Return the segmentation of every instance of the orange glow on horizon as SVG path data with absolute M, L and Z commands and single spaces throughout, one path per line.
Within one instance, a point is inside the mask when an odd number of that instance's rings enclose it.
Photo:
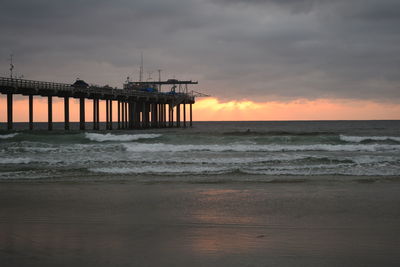
M 370 100 L 350 100 L 322 99 L 310 100 L 302 99 L 286 102 L 282 101 L 256 102 L 248 100 L 223 102 L 216 98 L 205 98 L 197 100 L 193 107 L 193 121 L 257 121 L 270 120 L 274 121 L 285 120 L 386 120 L 396 120 L 400 119 L 400 104 L 375 102 Z M 27 97 L 24 99 L 19 98 L 14 100 L 13 105 L 13 120 L 16 122 L 28 122 L 28 102 Z M 47 122 L 47 98 L 41 97 L 34 97 L 34 122 Z M 63 98 L 53 97 L 53 122 L 64 122 L 64 107 Z M 79 100 L 70 98 L 70 122 L 79 121 Z M 6 98 L 3 94 L 0 98 L 0 121 L 5 123 L 7 114 L 6 105 Z M 87 123 L 93 121 L 93 103 L 90 99 L 85 101 L 86 119 Z M 105 101 L 100 101 L 100 117 L 101 121 L 105 121 Z M 117 121 L 117 105 L 115 101 L 113 104 L 113 121 Z M 187 120 L 189 117 L 189 108 L 187 108 Z
M 195 120 L 200 121 L 261 121 L 265 120 L 269 121 L 292 120 L 386 120 L 395 120 L 400 119 L 400 104 L 385 103 L 363 100 L 346 100 L 324 99 L 308 100 L 302 99 L 286 102 L 281 101 L 261 102 L 255 102 L 247 100 L 241 101 L 220 102 L 217 98 L 206 98 L 204 99 L 199 99 L 193 107 L 194 111 L 193 115 Z

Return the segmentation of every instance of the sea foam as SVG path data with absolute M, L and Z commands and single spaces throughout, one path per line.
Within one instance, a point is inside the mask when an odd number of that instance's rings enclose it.
M 118 174 L 142 174 L 165 175 L 169 175 L 192 174 L 220 174 L 231 171 L 231 169 L 224 167 L 195 166 L 179 166 L 179 169 L 175 166 L 164 166 L 160 165 L 158 166 L 152 166 L 130 167 L 121 167 L 89 168 L 89 171 L 97 173 Z
M 371 144 L 365 145 L 357 144 L 335 145 L 326 144 L 304 145 L 242 145 L 238 144 L 224 145 L 178 145 L 159 143 L 150 144 L 136 143 L 131 143 L 129 144 L 123 144 L 127 151 L 132 152 L 179 152 L 200 151 L 223 152 L 231 151 L 234 152 L 278 152 L 301 151 L 350 151 L 348 152 L 357 151 L 367 151 L 372 152 L 377 151 L 400 150 L 400 145 L 389 145 Z
M 374 141 L 393 141 L 400 142 L 400 137 L 386 136 L 350 136 L 340 135 L 340 140 L 347 142 L 352 142 L 359 143 L 365 141 L 371 140 Z
M 157 138 L 161 136 L 161 134 L 126 134 L 118 135 L 107 133 L 108 134 L 89 133 L 85 133 L 85 137 L 92 141 L 100 142 L 104 142 L 111 141 L 118 142 L 136 141 L 142 139 L 150 139 Z
M 13 134 L 0 135 L 0 139 L 9 139 L 14 137 L 18 135 L 18 133 L 11 133 Z

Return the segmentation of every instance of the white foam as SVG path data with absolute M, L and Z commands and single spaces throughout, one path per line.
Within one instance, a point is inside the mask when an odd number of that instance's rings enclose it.
M 299 176 L 297 175 L 306 176 L 313 176 L 320 175 L 324 176 L 329 175 L 339 175 L 362 176 L 396 176 L 400 175 L 400 168 L 380 168 L 372 167 L 368 168 L 362 167 L 354 167 L 350 168 L 347 166 L 337 166 L 337 168 L 330 168 L 320 167 L 307 166 L 300 168 L 277 168 L 257 170 L 258 169 L 241 169 L 240 171 L 245 174 L 262 175 L 290 175 Z
M 0 158 L 0 164 L 27 164 L 32 162 L 32 159 L 30 158 Z
M 135 135 L 127 134 L 118 135 L 107 133 L 108 134 L 89 133 L 85 133 L 85 137 L 92 141 L 102 142 L 111 141 L 122 141 L 120 142 L 134 141 L 142 139 L 148 139 L 157 138 L 161 136 L 161 134 L 133 134 Z
M 303 145 L 279 145 L 275 144 L 267 145 L 241 145 L 237 144 L 227 145 L 178 145 L 159 143 L 148 144 L 138 143 L 131 143 L 129 144 L 123 144 L 127 151 L 132 152 L 179 152 L 200 151 L 223 152 L 229 151 L 238 152 L 276 152 L 299 151 L 370 151 L 368 152 L 391 150 L 400 150 L 400 145 L 391 145 L 369 144 L 365 145 L 357 144 L 335 145 L 325 144 Z
M 13 134 L 0 135 L 0 139 L 9 139 L 14 137 L 18 135 L 18 133 L 11 133 Z
M 152 166 L 130 167 L 121 167 L 89 168 L 89 171 L 98 173 L 121 174 L 146 174 L 167 175 L 192 174 L 221 174 L 226 172 L 231 169 L 225 168 L 212 167 L 200 166 L 164 166 L 160 166 Z
M 367 140 L 380 141 L 388 141 L 392 140 L 393 141 L 400 142 L 400 137 L 388 136 L 350 136 L 340 135 L 340 140 L 347 142 L 352 142 L 359 143 Z
M 361 155 L 363 156 L 351 157 L 350 159 L 350 157 L 347 159 L 351 160 L 357 164 L 364 164 L 383 163 L 392 163 L 400 161 L 400 158 L 392 156 L 388 156 L 366 155 Z

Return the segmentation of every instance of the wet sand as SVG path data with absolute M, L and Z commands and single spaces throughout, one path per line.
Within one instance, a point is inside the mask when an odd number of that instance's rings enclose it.
M 400 183 L 393 181 L 368 183 L 351 182 L 341 183 L 246 183 L 212 184 L 161 183 L 149 184 L 129 182 L 96 182 L 74 183 L 57 182 L 33 183 L 0 183 L 0 261 L 2 267 L 11 266 L 400 266 Z

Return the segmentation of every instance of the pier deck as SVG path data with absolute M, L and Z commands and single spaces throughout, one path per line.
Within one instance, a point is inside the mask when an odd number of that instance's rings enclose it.
M 80 99 L 80 129 L 85 131 L 85 104 L 86 100 L 92 100 L 93 104 L 93 130 L 99 130 L 99 101 L 103 100 L 106 101 L 106 130 L 112 130 L 112 122 L 113 102 L 117 103 L 118 125 L 118 129 L 157 128 L 187 126 L 186 117 L 186 105 L 189 105 L 190 118 L 188 126 L 192 126 L 192 106 L 195 102 L 195 95 L 186 92 L 182 93 L 146 92 L 129 89 L 118 89 L 109 87 L 91 86 L 87 88 L 83 87 L 75 87 L 70 84 L 47 82 L 19 79 L 0 77 L 0 94 L 7 94 L 7 129 L 13 130 L 13 95 L 24 95 L 29 97 L 29 128 L 33 129 L 33 96 L 47 97 L 48 101 L 48 129 L 52 131 L 52 119 L 53 115 L 52 106 L 52 97 L 59 97 L 64 99 L 64 114 L 65 130 L 69 130 L 69 99 L 72 98 Z M 182 107 L 184 111 L 182 126 L 180 116 Z M 183 81 L 189 84 L 197 84 L 197 82 Z

